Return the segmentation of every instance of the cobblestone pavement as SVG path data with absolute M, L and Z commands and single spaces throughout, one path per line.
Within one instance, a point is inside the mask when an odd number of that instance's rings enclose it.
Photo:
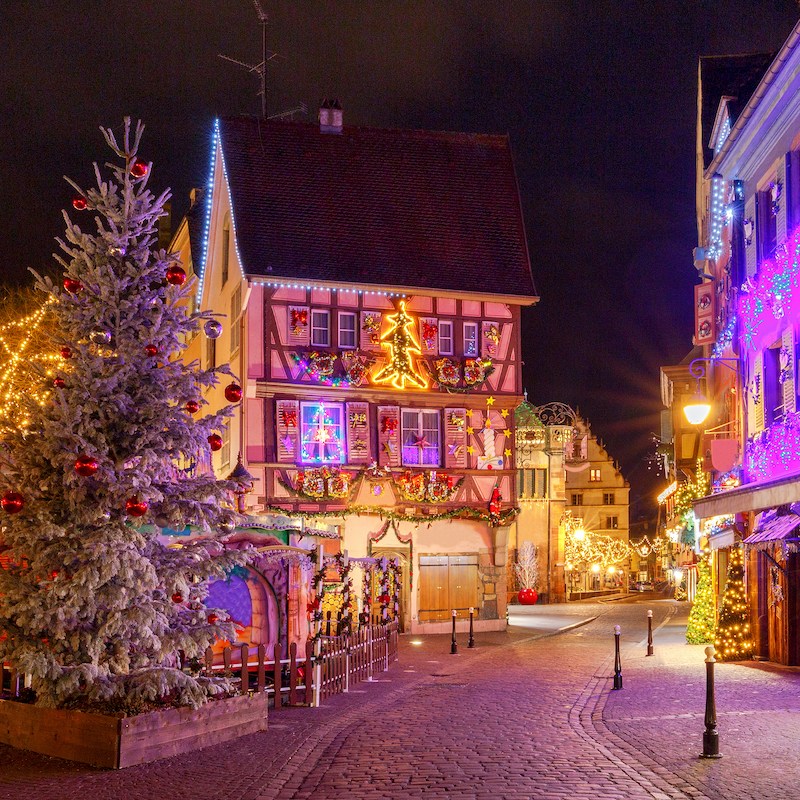
M 270 730 L 225 745 L 118 772 L 101 771 L 0 746 L 0 798 L 28 797 L 90 800 L 155 798 L 248 800 L 358 798 L 425 798 L 621 800 L 695 798 L 735 800 L 798 798 L 795 763 L 800 752 L 800 672 L 760 666 L 720 665 L 717 678 L 722 760 L 699 761 L 703 728 L 704 670 L 702 648 L 681 644 L 686 609 L 670 601 L 650 600 L 656 631 L 656 656 L 645 658 L 646 603 L 628 602 L 541 607 L 542 630 L 579 625 L 545 638 L 533 628 L 515 628 L 507 634 L 478 634 L 476 650 L 469 650 L 462 635 L 458 655 L 449 655 L 449 636 L 402 637 L 400 662 L 376 681 L 329 700 L 323 709 L 286 709 L 270 715 Z M 622 626 L 624 690 L 611 692 L 614 623 Z

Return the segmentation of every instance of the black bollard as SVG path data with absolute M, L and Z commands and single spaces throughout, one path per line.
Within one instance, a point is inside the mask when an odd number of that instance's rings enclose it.
M 474 608 L 470 606 L 469 615 L 470 613 L 469 622 L 469 635 L 468 648 L 474 648 L 475 646 L 474 633 L 473 628 Z
M 614 629 L 615 643 L 615 662 L 613 682 L 613 690 L 620 690 L 623 688 L 620 653 L 620 635 L 621 629 L 619 625 L 616 625 Z
M 703 751 L 700 757 L 706 759 L 717 759 L 722 757 L 719 751 L 719 736 L 717 728 L 715 698 L 714 670 L 715 660 L 714 656 L 715 650 L 714 646 L 705 647 L 706 659 L 706 695 L 705 718 L 705 730 L 703 736 Z
M 647 615 L 648 625 L 647 656 L 653 656 L 654 654 L 653 642 L 652 627 L 652 622 L 653 614 L 652 610 L 648 610 Z
M 457 613 L 455 609 L 452 612 L 452 627 L 451 654 L 457 654 L 456 627 L 456 617 Z

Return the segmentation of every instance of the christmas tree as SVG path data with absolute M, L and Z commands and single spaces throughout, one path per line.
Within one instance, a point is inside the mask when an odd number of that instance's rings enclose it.
M 395 388 L 403 389 L 408 384 L 417 388 L 423 388 L 427 387 L 427 382 L 415 369 L 411 358 L 412 354 L 420 354 L 421 350 L 412 330 L 414 320 L 406 311 L 406 301 L 400 301 L 397 313 L 386 317 L 392 326 L 386 333 L 381 336 L 381 340 L 387 340 L 383 345 L 389 349 L 389 361 L 373 378 L 374 383 L 383 383 L 391 381 Z
M 730 552 L 726 583 L 717 624 L 715 644 L 718 660 L 725 661 L 741 660 L 751 658 L 753 654 L 753 646 L 748 615 L 743 566 L 743 552 L 741 547 L 733 547 Z
M 38 287 L 49 294 L 56 350 L 62 359 L 48 404 L 28 403 L 31 425 L 3 436 L 0 482 L 4 547 L 12 566 L 0 572 L 0 660 L 31 677 L 38 704 L 48 706 L 137 708 L 148 702 L 198 706 L 222 688 L 219 682 L 187 675 L 179 669 L 179 653 L 196 658 L 218 637 L 233 638 L 233 628 L 224 611 L 204 607 L 208 581 L 248 556 L 225 551 L 217 536 L 235 521 L 226 485 L 211 474 L 197 474 L 191 465 L 208 462 L 208 449 L 217 445 L 230 405 L 219 414 L 199 416 L 203 388 L 214 385 L 227 366 L 207 371 L 180 359 L 186 341 L 204 321 L 209 335 L 218 335 L 218 321 L 187 311 L 191 288 L 174 257 L 153 249 L 169 191 L 155 198 L 147 186 L 151 166 L 137 157 L 143 127 L 140 122 L 133 133 L 126 118 L 121 145 L 111 129 L 100 129 L 119 161 L 106 179 L 95 163 L 97 187 L 84 191 L 75 186 L 74 210 L 97 229 L 90 234 L 66 217 L 66 238 L 58 241 L 67 258 L 55 256 L 65 271 L 63 287 L 38 276 Z M 181 547 L 167 547 L 159 536 L 162 527 L 183 530 L 191 524 L 201 533 Z
M 710 566 L 708 558 L 704 556 L 698 563 L 698 573 L 699 577 L 694 600 L 687 624 L 686 637 L 687 642 L 691 644 L 698 644 L 714 642 L 715 636 L 715 610 Z

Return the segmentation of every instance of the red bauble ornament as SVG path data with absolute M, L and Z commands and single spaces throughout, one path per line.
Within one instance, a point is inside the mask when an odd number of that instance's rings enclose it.
M 5 512 L 12 514 L 20 512 L 24 506 L 25 502 L 23 495 L 17 492 L 9 491 L 4 494 L 0 500 L 0 505 Z
M 193 400 L 189 400 L 185 406 L 185 410 L 190 414 L 194 414 L 199 410 L 200 406 L 198 402 Z
M 73 198 L 72 204 L 75 209 L 79 211 L 85 210 L 87 207 L 87 202 L 84 197 L 79 195 Z
M 243 394 L 241 386 L 235 383 L 232 383 L 225 387 L 224 393 L 227 400 L 232 403 L 238 403 L 242 398 Z
M 137 159 L 132 165 L 130 169 L 131 175 L 136 178 L 140 178 L 144 177 L 147 173 L 149 169 L 148 163 Z
M 72 356 L 72 352 L 71 347 L 65 346 L 60 349 L 60 354 L 63 359 L 70 359 Z
M 182 267 L 176 264 L 173 264 L 167 269 L 165 277 L 169 284 L 179 286 L 185 282 L 186 278 L 186 274 Z
M 126 500 L 125 506 L 127 514 L 133 517 L 141 517 L 147 512 L 148 506 L 147 502 L 140 499 L 137 495 Z
M 212 451 L 217 451 L 221 449 L 223 445 L 223 441 L 221 435 L 214 433 L 216 434 L 211 434 L 208 438 L 209 446 Z
M 157 346 L 152 344 L 148 344 L 150 345 L 145 346 L 145 352 L 148 356 L 153 357 L 157 355 L 159 351 Z
M 80 281 L 74 279 L 69 277 L 65 277 L 63 281 L 63 286 L 66 291 L 72 294 L 76 294 L 83 290 L 83 286 Z
M 212 613 L 208 617 L 208 623 L 212 625 L 216 624 L 218 620 L 218 616 L 217 615 Z
M 171 598 L 173 602 L 177 604 L 183 602 L 183 596 L 180 592 L 176 592 L 172 594 Z
M 98 462 L 93 457 L 83 454 L 76 459 L 74 466 L 76 472 L 80 475 L 85 477 L 89 477 L 95 474 L 98 469 Z
M 64 388 L 65 384 L 65 382 L 63 378 L 58 377 L 53 380 L 53 386 L 56 388 Z

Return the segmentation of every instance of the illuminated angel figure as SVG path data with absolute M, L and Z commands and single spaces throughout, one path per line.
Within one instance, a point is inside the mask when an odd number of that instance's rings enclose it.
M 389 358 L 388 362 L 373 378 L 373 382 L 380 383 L 391 382 L 395 388 L 402 389 L 408 384 L 417 388 L 427 388 L 427 381 L 415 369 L 411 358 L 413 354 L 421 355 L 421 349 L 412 329 L 414 318 L 406 313 L 405 301 L 400 301 L 398 313 L 387 316 L 393 327 L 381 336 L 382 345 L 387 348 Z

